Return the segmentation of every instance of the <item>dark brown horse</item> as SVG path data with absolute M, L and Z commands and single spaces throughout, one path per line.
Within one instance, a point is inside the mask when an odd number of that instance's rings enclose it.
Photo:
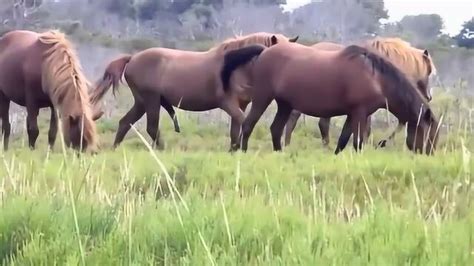
M 147 117 L 147 131 L 156 146 L 160 145 L 159 126 L 160 105 L 170 107 L 175 106 L 181 109 L 191 111 L 205 111 L 217 108 L 221 108 L 231 116 L 231 147 L 237 145 L 240 126 L 244 118 L 244 111 L 249 101 L 246 91 L 246 80 L 234 80 L 230 93 L 224 93 L 220 78 L 220 71 L 224 62 L 224 56 L 226 52 L 253 44 L 259 44 L 270 46 L 277 42 L 287 42 L 296 41 L 297 38 L 291 40 L 282 35 L 278 35 L 272 40 L 273 33 L 255 33 L 253 34 L 228 40 L 205 52 L 184 51 L 164 48 L 151 48 L 132 55 L 125 55 L 111 62 L 106 69 L 104 76 L 92 96 L 92 103 L 100 101 L 110 87 L 116 89 L 123 74 L 133 94 L 135 102 L 133 106 L 125 116 L 120 120 L 114 144 L 115 147 L 121 143 L 131 126 L 146 113 Z M 237 71 L 235 76 L 247 77 L 238 73 L 248 71 L 244 68 Z
M 368 116 L 380 108 L 388 108 L 400 121 L 408 123 L 407 144 L 410 150 L 422 153 L 427 140 L 426 152 L 431 154 L 436 146 L 438 123 L 425 99 L 400 70 L 383 57 L 362 47 L 352 45 L 340 51 L 322 51 L 298 44 L 286 43 L 267 48 L 257 45 L 230 52 L 232 58 L 245 57 L 258 57 L 254 62 L 252 74 L 253 78 L 251 91 L 252 107 L 242 126 L 242 149 L 247 150 L 248 140 L 256 123 L 272 101 L 276 100 L 278 108 L 277 113 L 271 127 L 271 131 L 274 150 L 281 150 L 281 137 L 286 123 L 292 110 L 295 109 L 305 114 L 318 117 L 348 116 L 346 121 L 349 125 L 354 138 L 354 147 L 357 151 L 362 148 Z M 229 69 L 222 77 L 225 89 L 233 69 L 241 67 L 244 58 L 235 61 L 227 60 L 224 68 Z
M 89 102 L 88 87 L 88 82 L 81 69 L 78 59 L 72 46 L 62 33 L 55 31 L 49 31 L 42 33 L 37 33 L 29 31 L 13 31 L 4 35 L 0 40 L 0 116 L 2 120 L 2 131 L 4 138 L 4 150 L 8 149 L 10 132 L 9 111 L 10 101 L 27 108 L 27 130 L 30 148 L 34 148 L 39 133 L 37 121 L 39 109 L 47 107 L 51 109 L 51 118 L 48 139 L 49 146 L 53 146 L 57 135 L 57 109 L 61 117 L 65 142 L 69 146 L 79 149 L 81 148 L 93 151 L 96 149 L 96 131 L 94 119 L 98 118 L 101 114 L 93 112 Z
M 398 38 L 375 38 L 375 39 L 364 42 L 362 46 L 372 51 L 376 52 L 385 57 L 406 74 L 416 85 L 421 94 L 430 102 L 432 97 L 428 79 L 436 73 L 436 68 L 427 50 L 423 50 L 415 48 L 408 43 Z M 298 118 L 302 114 L 294 109 L 286 125 L 285 134 L 285 145 L 289 145 L 291 140 L 291 135 L 296 126 Z M 329 138 L 330 118 L 320 118 L 318 125 L 320 130 L 323 143 L 326 147 L 329 143 Z M 336 51 L 341 50 L 345 47 L 339 44 L 328 42 L 320 42 L 312 46 L 312 48 L 330 51 Z M 399 124 L 396 129 L 392 132 L 388 138 L 379 142 L 379 146 L 384 147 L 389 140 L 393 139 L 396 134 L 404 128 L 404 124 Z M 370 133 L 370 118 L 369 116 L 367 128 L 367 137 Z

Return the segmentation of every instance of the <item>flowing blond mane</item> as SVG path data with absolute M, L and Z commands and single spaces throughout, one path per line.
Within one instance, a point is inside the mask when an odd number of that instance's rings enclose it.
M 247 35 L 241 36 L 236 36 L 233 38 L 228 39 L 219 44 L 213 48 L 223 51 L 233 50 L 241 48 L 249 45 L 256 44 L 260 44 L 269 47 L 273 44 L 271 40 L 272 36 L 275 36 L 279 42 L 288 41 L 288 38 L 281 34 L 276 34 L 264 32 L 258 32 Z
M 423 51 L 414 47 L 409 43 L 399 38 L 375 38 L 375 39 L 368 41 L 368 45 L 373 49 L 385 56 L 399 68 L 409 76 L 421 78 L 425 76 L 428 72 L 428 68 L 431 67 L 431 75 L 436 74 L 436 68 L 431 57 L 429 57 L 429 65 L 424 58 Z
M 92 113 L 89 99 L 88 90 L 90 83 L 84 75 L 74 48 L 71 43 L 67 40 L 64 34 L 56 30 L 51 30 L 39 34 L 39 42 L 50 46 L 44 53 L 42 77 L 42 82 L 43 88 L 50 97 L 53 103 L 58 109 L 63 121 L 63 125 L 69 124 L 64 119 L 69 116 L 76 117 L 84 116 L 84 139 L 86 139 L 89 146 L 94 147 L 96 144 L 96 131 L 95 124 L 92 119 Z

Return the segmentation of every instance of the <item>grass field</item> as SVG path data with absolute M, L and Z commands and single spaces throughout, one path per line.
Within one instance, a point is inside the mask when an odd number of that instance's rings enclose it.
M 163 135 L 166 146 L 164 151 L 150 151 L 137 134 L 131 131 L 123 145 L 115 151 L 110 149 L 117 121 L 126 110 L 115 111 L 117 117 L 100 121 L 102 151 L 97 155 L 76 156 L 70 151 L 63 151 L 59 140 L 53 152 L 48 152 L 46 146 L 46 124 L 42 123 L 39 148 L 33 152 L 25 147 L 26 137 L 21 134 L 12 139 L 12 150 L 1 154 L 0 175 L 0 259 L 4 265 L 341 265 L 472 265 L 474 261 L 474 216 L 472 175 L 474 167 L 470 151 L 474 149 L 471 121 L 467 112 L 456 110 L 461 105 L 453 105 L 445 115 L 446 121 L 437 154 L 432 157 L 415 155 L 405 150 L 402 133 L 394 144 L 383 150 L 371 148 L 376 141 L 389 132 L 380 121 L 366 149 L 360 154 L 354 153 L 350 145 L 339 157 L 321 146 L 314 118 L 297 128 L 292 145 L 280 153 L 272 153 L 267 120 L 260 124 L 252 136 L 248 153 L 228 154 L 227 124 L 179 112 L 183 133 L 173 133 L 169 117 L 162 112 Z M 332 130 L 334 144 L 342 120 L 336 120 Z M 438 109 L 442 109 L 444 99 L 439 96 Z M 146 135 L 141 123 L 137 130 Z

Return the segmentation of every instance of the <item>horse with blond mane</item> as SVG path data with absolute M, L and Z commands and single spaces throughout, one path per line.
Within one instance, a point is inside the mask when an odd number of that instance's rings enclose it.
M 436 69 L 431 57 L 427 50 L 423 50 L 415 48 L 409 43 L 399 38 L 377 38 L 364 42 L 362 46 L 385 57 L 406 74 L 409 79 L 415 84 L 420 93 L 429 101 L 433 98 L 429 86 L 429 78 L 436 73 Z M 294 110 L 286 124 L 285 135 L 285 145 L 289 145 L 291 141 L 291 135 L 296 126 L 298 120 L 301 115 L 301 112 Z M 326 147 L 329 143 L 329 137 L 330 117 L 326 118 L 320 118 L 318 125 L 320 130 L 323 143 Z M 339 44 L 328 42 L 320 42 L 311 46 L 316 49 L 328 51 L 336 51 L 343 50 L 344 46 Z M 404 128 L 404 123 L 399 123 L 397 127 L 388 138 L 379 142 L 379 146 L 384 147 L 389 140 L 393 139 L 396 134 Z M 346 143 L 351 136 L 341 135 L 340 144 Z M 366 135 L 370 135 L 370 118 L 369 116 Z M 344 125 L 347 127 L 350 125 Z M 346 130 L 345 132 L 351 132 Z
M 40 33 L 19 30 L 8 32 L 0 38 L 0 117 L 2 121 L 2 129 L 4 145 L 4 150 L 8 149 L 11 126 L 9 120 L 9 111 L 10 101 L 27 108 L 27 128 L 29 147 L 34 149 L 39 132 L 37 120 L 40 108 L 50 108 L 51 112 L 50 128 L 48 135 L 48 144 L 53 147 L 57 136 L 58 126 L 57 110 L 61 119 L 65 143 L 75 149 L 95 151 L 97 145 L 95 121 L 102 114 L 94 112 L 89 100 L 88 89 L 89 82 L 83 74 L 78 58 L 72 46 L 63 33 L 53 30 Z
M 102 78 L 91 96 L 93 104 L 98 103 L 112 86 L 116 91 L 123 74 L 134 98 L 134 104 L 125 116 L 121 118 L 114 142 L 114 148 L 120 144 L 131 127 L 136 122 L 146 113 L 147 121 L 147 132 L 151 138 L 155 147 L 161 147 L 159 129 L 160 106 L 174 106 L 187 111 L 205 111 L 217 108 L 224 110 L 231 118 L 231 148 L 237 144 L 240 126 L 244 119 L 244 111 L 250 100 L 246 92 L 248 81 L 245 74 L 239 76 L 239 72 L 249 71 L 244 67 L 236 72 L 231 94 L 224 92 L 220 78 L 221 67 L 224 63 L 224 56 L 226 52 L 253 44 L 260 44 L 268 47 L 278 42 L 295 42 L 298 38 L 290 39 L 282 35 L 277 34 L 274 43 L 271 38 L 274 34 L 261 32 L 229 39 L 205 52 L 186 51 L 164 48 L 152 48 L 144 50 L 133 55 L 125 55 L 109 63 Z

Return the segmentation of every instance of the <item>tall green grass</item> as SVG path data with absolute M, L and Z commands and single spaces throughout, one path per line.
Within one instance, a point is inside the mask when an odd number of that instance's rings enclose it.
M 378 126 L 365 150 L 357 155 L 350 146 L 338 156 L 333 155 L 332 149 L 323 148 L 315 130 L 315 119 L 310 119 L 298 127 L 291 146 L 281 153 L 272 152 L 267 120 L 260 123 L 251 139 L 249 153 L 226 153 L 228 146 L 227 125 L 213 120 L 205 123 L 194 116 L 179 112 L 183 133 L 173 133 L 170 119 L 163 114 L 162 129 L 166 147 L 164 151 L 152 151 L 132 129 L 125 143 L 115 151 L 111 149 L 117 118 L 99 122 L 102 150 L 98 155 L 78 155 L 68 150 L 64 155 L 59 145 L 48 153 L 46 146 L 46 127 L 43 121 L 38 150 L 32 151 L 25 147 L 25 136 L 13 137 L 11 150 L 0 155 L 0 259 L 3 265 L 471 265 L 474 261 L 474 216 L 472 175 L 474 166 L 471 156 L 474 142 L 468 116 L 459 119 L 448 116 L 449 129 L 444 128 L 439 148 L 435 156 L 414 155 L 403 147 L 403 133 L 387 149 L 377 150 L 371 147 L 390 130 Z M 332 130 L 334 143 L 342 121 L 335 118 Z M 143 125 L 138 125 L 138 131 L 146 135 Z

